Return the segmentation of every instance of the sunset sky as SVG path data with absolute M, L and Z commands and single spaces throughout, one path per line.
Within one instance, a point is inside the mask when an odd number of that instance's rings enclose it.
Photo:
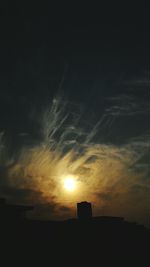
M 13 14 L 3 12 L 0 18 L 1 33 L 0 38 L 0 197 L 6 197 L 9 203 L 31 204 L 36 206 L 32 216 L 48 219 L 62 219 L 76 216 L 75 208 L 78 201 L 92 201 L 94 215 L 111 215 L 118 216 L 150 226 L 150 123 L 150 31 L 148 27 L 138 24 L 106 23 L 91 21 L 90 20 L 74 23 L 56 16 L 52 17 L 48 15 L 42 16 L 35 15 L 23 16 L 20 10 Z

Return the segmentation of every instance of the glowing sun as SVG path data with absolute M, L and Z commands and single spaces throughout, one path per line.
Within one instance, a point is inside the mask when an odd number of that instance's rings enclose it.
M 64 186 L 65 190 L 70 191 L 74 191 L 76 188 L 76 181 L 74 177 L 75 176 L 68 176 L 64 178 Z

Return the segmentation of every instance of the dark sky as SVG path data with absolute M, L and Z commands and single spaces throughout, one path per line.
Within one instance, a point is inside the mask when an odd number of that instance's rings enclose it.
M 50 97 L 54 95 L 59 87 L 61 80 L 64 74 L 63 89 L 65 93 L 71 100 L 87 104 L 99 111 L 105 108 L 104 98 L 114 96 L 121 94 L 135 95 L 147 99 L 147 88 L 141 88 L 143 84 L 134 90 L 133 89 L 136 80 L 147 79 L 147 73 L 149 70 L 149 63 L 150 55 L 149 50 L 150 40 L 148 27 L 137 24 L 115 24 L 89 23 L 67 23 L 58 18 L 52 19 L 47 16 L 28 16 L 18 12 L 18 15 L 11 15 L 1 16 L 1 32 L 0 55 L 1 60 L 0 64 L 1 84 L 1 105 L 2 123 L 1 128 L 11 128 L 11 123 L 16 131 L 24 131 L 26 126 L 29 122 L 27 115 L 27 111 L 34 105 L 45 105 Z M 16 117 L 20 117 L 18 125 L 14 126 L 13 121 L 17 119 Z M 131 85 L 124 85 L 125 81 L 131 81 Z
M 148 163 L 149 151 L 149 133 L 150 93 L 149 89 L 150 83 L 150 29 L 147 23 L 141 25 L 140 21 L 132 23 L 113 22 L 111 17 L 104 22 L 99 19 L 95 20 L 94 12 L 91 16 L 86 14 L 85 18 L 79 19 L 77 14 L 72 8 L 73 16 L 69 11 L 70 19 L 67 10 L 60 7 L 59 12 L 53 13 L 51 6 L 48 4 L 42 7 L 46 15 L 39 15 L 32 11 L 34 5 L 30 7 L 31 14 L 27 14 L 21 4 L 12 7 L 8 5 L 8 8 L 1 8 L 0 25 L 0 130 L 5 136 L 4 140 L 7 147 L 7 153 L 14 154 L 25 145 L 32 145 L 41 141 L 41 134 L 40 125 L 41 115 L 47 108 L 52 98 L 59 94 L 63 94 L 64 98 L 76 108 L 79 112 L 83 109 L 85 121 L 90 117 L 90 123 L 95 124 L 104 114 L 106 118 L 106 122 L 101 129 L 101 134 L 97 133 L 94 138 L 94 142 L 101 142 L 104 144 L 111 144 L 119 146 L 126 144 L 133 146 L 131 140 L 135 140 L 134 145 L 138 143 L 140 147 L 144 142 L 144 147 L 136 148 L 136 152 L 144 149 L 139 166 L 146 164 L 147 171 L 144 182 L 148 191 L 150 184 L 148 176 L 149 170 Z M 144 221 L 149 221 L 146 216 L 140 214 Z M 148 212 L 147 207 L 149 199 L 146 199 L 146 215 Z M 40 11 L 40 5 L 37 10 Z M 148 150 L 145 152 L 145 146 Z M 117 12 L 115 10 L 114 17 Z

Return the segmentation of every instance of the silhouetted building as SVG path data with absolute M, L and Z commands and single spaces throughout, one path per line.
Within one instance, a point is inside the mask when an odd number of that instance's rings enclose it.
M 85 220 L 91 219 L 92 217 L 92 208 L 91 203 L 84 201 L 86 202 L 83 202 L 77 203 L 77 213 L 78 219 Z
M 96 221 L 102 224 L 102 223 L 107 224 L 113 224 L 111 225 L 116 224 L 126 223 L 125 222 L 123 217 L 109 216 L 96 216 L 98 217 L 93 217 L 93 221 L 97 222 Z
M 25 212 L 33 209 L 33 207 L 31 206 L 19 205 L 15 205 L 7 204 L 5 199 L 4 198 L 0 198 L 0 212 L 1 222 L 2 220 L 5 221 L 11 221 L 23 219 L 25 216 Z

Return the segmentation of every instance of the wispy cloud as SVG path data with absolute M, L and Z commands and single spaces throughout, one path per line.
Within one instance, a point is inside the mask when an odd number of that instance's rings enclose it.
M 51 212 L 48 217 L 61 217 L 75 214 L 75 203 L 86 199 L 94 204 L 94 209 L 96 214 L 121 215 L 133 219 L 143 221 L 145 220 L 145 215 L 149 209 L 150 197 L 150 180 L 148 176 L 149 168 L 148 160 L 150 148 L 150 136 L 149 132 L 129 139 L 125 142 L 119 145 L 95 141 L 95 135 L 101 135 L 101 127 L 106 123 L 109 116 L 130 116 L 142 111 L 143 105 L 137 103 L 133 97 L 122 95 L 110 99 L 112 105 L 106 109 L 104 114 L 97 124 L 89 129 L 86 126 L 86 121 L 84 122 L 81 115 L 73 111 L 71 105 L 59 97 L 53 100 L 50 107 L 41 117 L 41 127 L 42 139 L 39 144 L 23 147 L 15 158 L 5 157 L 5 161 L 1 162 L 1 193 L 12 201 L 33 204 L 38 203 L 40 207 L 45 205 L 45 214 L 48 215 L 47 211 Z M 71 174 L 75 175 L 79 187 L 76 193 L 68 196 L 63 190 L 61 182 L 62 176 L 67 174 Z M 4 152 L 4 147 L 3 140 L 1 137 L 1 156 Z M 37 216 L 41 214 L 37 208 Z M 138 210 L 136 204 L 140 202 Z

